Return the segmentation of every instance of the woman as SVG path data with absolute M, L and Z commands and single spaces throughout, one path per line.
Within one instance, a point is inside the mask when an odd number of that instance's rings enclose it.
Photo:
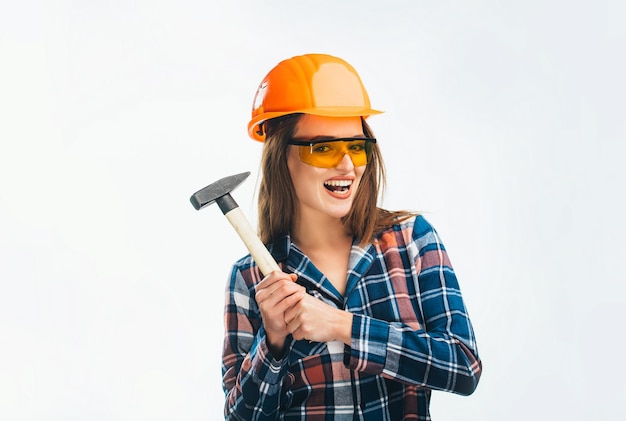
M 437 233 L 423 217 L 406 212 L 390 212 L 377 207 L 379 189 L 384 184 L 384 168 L 377 142 L 364 119 L 379 112 L 370 108 L 369 98 L 356 71 L 346 61 L 328 55 L 310 54 L 281 61 L 263 80 L 256 95 L 248 133 L 253 139 L 264 142 L 261 183 L 259 193 L 259 234 L 283 270 L 262 275 L 249 255 L 235 263 L 228 288 L 225 315 L 226 333 L 223 352 L 223 386 L 226 393 L 225 417 L 234 420 L 429 420 L 430 390 L 443 390 L 468 395 L 476 388 L 481 371 L 474 335 L 452 267 Z

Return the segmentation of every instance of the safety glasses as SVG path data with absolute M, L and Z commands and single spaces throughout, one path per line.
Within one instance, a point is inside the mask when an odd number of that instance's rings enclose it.
M 314 166 L 322 168 L 333 168 L 340 164 L 346 154 L 350 156 L 354 166 L 362 166 L 368 163 L 373 147 L 376 142 L 376 138 L 353 137 L 333 138 L 326 140 L 304 140 L 292 139 L 287 144 L 298 146 L 299 156 L 300 160 L 305 163 Z

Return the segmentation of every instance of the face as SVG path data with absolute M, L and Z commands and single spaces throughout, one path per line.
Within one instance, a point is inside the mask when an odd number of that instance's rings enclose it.
M 366 166 L 362 165 L 356 168 L 348 154 L 344 155 L 337 165 L 331 168 L 321 168 L 307 164 L 301 161 L 298 146 L 288 146 L 287 163 L 298 201 L 299 214 L 301 218 L 313 218 L 318 221 L 326 217 L 341 218 L 348 214 Z M 315 140 L 316 137 L 329 138 L 360 137 L 364 136 L 360 117 L 326 117 L 305 114 L 300 119 L 296 126 L 293 137 L 297 139 Z

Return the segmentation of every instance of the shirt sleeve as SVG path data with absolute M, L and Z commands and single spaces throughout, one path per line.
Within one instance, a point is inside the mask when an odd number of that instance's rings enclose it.
M 467 395 L 471 394 L 477 386 L 482 369 L 482 364 L 479 358 L 472 326 L 463 301 L 456 276 L 449 262 L 445 249 L 433 227 L 419 216 L 413 228 L 412 238 L 414 254 L 414 273 L 417 302 L 414 307 L 421 313 L 418 317 L 421 321 L 419 329 L 400 322 L 391 322 L 377 319 L 360 314 L 355 314 L 353 320 L 351 346 L 346 348 L 346 365 L 351 369 L 374 375 L 379 375 L 405 383 Z
M 265 332 L 261 323 L 261 317 L 254 297 L 253 286 L 246 283 L 239 268 L 235 266 L 232 271 L 229 286 L 226 292 L 225 315 L 225 335 L 222 359 L 223 388 L 226 395 L 224 414 L 226 420 L 278 420 L 280 404 L 280 393 L 283 379 L 287 371 L 286 358 L 282 360 L 274 360 L 267 346 Z

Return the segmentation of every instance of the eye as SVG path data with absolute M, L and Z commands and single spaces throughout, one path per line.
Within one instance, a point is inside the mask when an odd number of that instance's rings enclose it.
M 360 153 L 365 151 L 365 142 L 354 142 L 349 145 L 349 150 L 354 153 Z
M 321 143 L 319 144 L 313 144 L 312 147 L 312 152 L 315 153 L 327 153 L 331 151 L 332 151 L 332 147 L 329 144 L 325 143 Z

